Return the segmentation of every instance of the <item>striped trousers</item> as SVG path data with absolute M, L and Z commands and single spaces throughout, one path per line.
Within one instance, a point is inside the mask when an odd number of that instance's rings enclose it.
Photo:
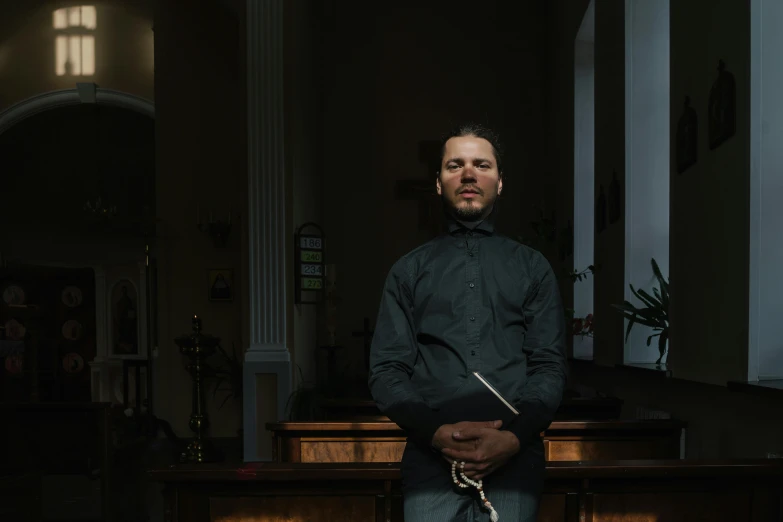
M 421 449 L 408 442 L 402 461 L 402 490 L 405 522 L 490 522 L 490 512 L 483 506 L 476 488 L 460 488 L 452 482 L 450 466 L 442 457 L 429 450 Z M 544 482 L 545 462 L 542 443 L 540 439 L 522 450 L 503 467 L 483 479 L 483 486 L 485 495 L 499 515 L 499 522 L 535 522 Z

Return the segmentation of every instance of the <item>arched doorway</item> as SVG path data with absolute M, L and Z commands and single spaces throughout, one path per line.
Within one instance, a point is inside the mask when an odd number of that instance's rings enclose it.
M 0 371 L 0 400 L 29 400 L 33 394 L 38 400 L 111 401 L 135 400 L 134 389 L 147 389 L 146 382 L 132 382 L 131 397 L 124 396 L 123 367 L 131 361 L 143 367 L 148 357 L 153 275 L 148 271 L 146 250 L 155 248 L 155 116 L 153 104 L 128 94 L 99 89 L 91 84 L 80 84 L 77 89 L 41 94 L 0 113 L 0 191 L 4 198 L 0 210 L 0 250 L 0 328 L 10 323 L 14 337 L 20 335 L 30 348 Z M 22 309 L 16 304 L 33 305 Z
M 155 108 L 153 103 L 143 98 L 128 93 L 107 89 L 103 89 L 92 83 L 80 83 L 73 89 L 61 90 L 44 93 L 30 98 L 14 105 L 0 113 L 0 135 L 18 123 L 39 113 L 57 108 L 85 104 L 93 104 L 127 109 L 155 119 Z

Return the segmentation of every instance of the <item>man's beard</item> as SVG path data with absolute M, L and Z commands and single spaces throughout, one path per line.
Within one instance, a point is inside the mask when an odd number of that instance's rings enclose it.
M 488 202 L 486 206 L 480 206 L 471 204 L 463 206 L 457 206 L 452 203 L 451 200 L 444 195 L 441 195 L 442 204 L 452 213 L 454 217 L 460 221 L 470 223 L 480 221 L 485 217 L 484 215 L 486 210 L 491 207 L 494 201 Z

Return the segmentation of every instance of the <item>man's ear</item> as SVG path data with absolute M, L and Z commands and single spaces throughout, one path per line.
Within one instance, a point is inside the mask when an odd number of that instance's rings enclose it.
M 442 195 L 442 189 L 441 182 L 439 176 L 438 177 L 436 180 L 436 187 L 437 193 L 438 195 Z
M 501 176 L 498 183 L 497 194 L 500 195 L 503 187 L 503 180 Z

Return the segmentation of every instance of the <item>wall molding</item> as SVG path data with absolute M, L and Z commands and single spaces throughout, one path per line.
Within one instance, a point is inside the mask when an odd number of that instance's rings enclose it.
M 153 119 L 156 117 L 154 103 L 144 98 L 120 91 L 100 88 L 95 83 L 77 83 L 75 88 L 47 92 L 36 95 L 13 105 L 0 113 L 0 135 L 15 125 L 26 119 L 47 111 L 63 107 L 78 105 L 85 103 L 94 103 L 128 109 L 148 116 Z

